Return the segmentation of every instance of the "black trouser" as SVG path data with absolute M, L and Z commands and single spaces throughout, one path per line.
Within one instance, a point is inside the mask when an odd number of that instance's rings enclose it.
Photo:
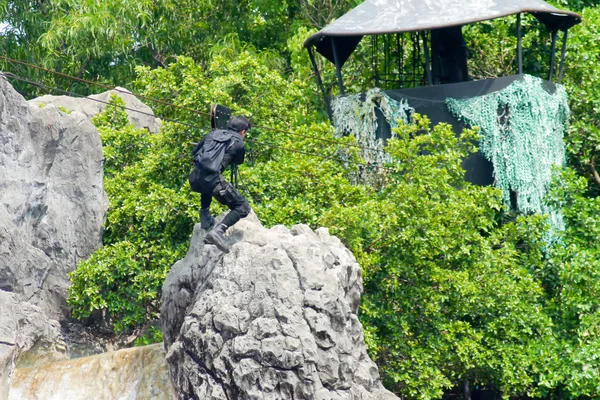
M 232 226 L 240 220 L 248 215 L 250 211 L 250 206 L 248 202 L 231 183 L 223 180 L 213 189 L 212 193 L 201 193 L 201 209 L 209 209 L 213 197 L 220 203 L 229 207 L 230 211 L 225 217 L 221 223 L 228 227 Z

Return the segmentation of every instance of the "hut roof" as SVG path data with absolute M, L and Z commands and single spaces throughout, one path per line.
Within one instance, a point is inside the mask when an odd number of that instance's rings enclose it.
M 304 44 L 306 48 L 314 44 L 317 51 L 334 63 L 332 46 L 335 44 L 340 63 L 344 64 L 364 35 L 376 35 L 437 29 L 461 25 L 523 13 L 530 13 L 552 30 L 565 30 L 581 22 L 581 16 L 573 12 L 560 10 L 542 0 L 367 0 L 315 34 L 309 37 Z

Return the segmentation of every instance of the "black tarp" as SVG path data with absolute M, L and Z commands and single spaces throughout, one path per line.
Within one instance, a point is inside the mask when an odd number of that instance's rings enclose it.
M 573 12 L 560 10 L 541 0 L 367 0 L 306 40 L 305 47 L 315 46 L 317 51 L 333 63 L 332 40 L 335 44 L 341 66 L 348 59 L 364 35 L 376 35 L 437 29 L 446 27 L 462 25 L 522 13 L 531 13 L 551 30 L 565 30 L 581 22 L 581 16 Z
M 404 98 L 412 108 L 419 114 L 428 116 L 432 124 L 447 123 L 452 125 L 454 131 L 458 134 L 467 126 L 448 111 L 446 103 L 446 98 L 467 99 L 488 94 L 502 90 L 518 79 L 522 78 L 522 74 L 500 78 L 440 85 L 397 90 L 388 90 L 384 92 L 393 99 L 399 101 Z M 466 170 L 465 180 L 478 185 L 489 185 L 493 183 L 493 168 L 491 163 L 479 151 L 463 161 L 462 167 Z M 378 116 L 378 129 L 376 136 L 384 139 L 391 138 L 390 127 L 383 116 L 379 111 Z M 554 93 L 556 86 L 551 82 L 545 81 L 544 86 L 550 93 Z

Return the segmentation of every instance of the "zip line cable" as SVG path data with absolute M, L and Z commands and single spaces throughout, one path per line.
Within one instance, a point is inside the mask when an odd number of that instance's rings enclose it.
M 183 106 L 170 103 L 164 100 L 133 93 L 133 92 L 97 82 L 77 77 L 37 65 L 14 59 L 1 55 L 0 58 L 12 63 L 15 63 L 30 67 L 61 76 L 70 79 L 109 90 L 113 90 L 120 93 L 132 95 L 142 99 L 156 102 L 165 105 L 182 109 L 210 117 L 210 113 L 208 113 L 193 109 Z
M 90 100 L 134 112 L 158 118 L 156 115 L 127 107 L 113 104 L 105 101 L 88 97 L 62 89 L 44 84 L 40 82 L 33 81 L 9 72 L 1 72 L 0 76 L 21 81 L 50 91 L 53 90 L 64 93 L 68 95 Z M 325 156 L 310 152 L 285 148 L 269 142 L 249 138 L 248 141 L 254 143 L 267 146 L 288 152 L 320 158 L 326 160 L 330 160 L 348 164 L 353 164 L 369 168 L 386 170 L 390 170 L 392 169 L 387 167 L 350 160 L 346 160 L 333 156 Z M 171 119 L 161 118 L 162 120 L 183 125 L 206 132 L 210 132 L 210 129 L 187 123 Z
M 307 152 L 299 150 L 289 149 L 278 146 L 268 142 L 260 141 L 253 139 L 247 139 L 247 141 L 264 145 L 290 152 L 321 158 L 327 160 L 338 161 L 342 163 L 348 163 L 367 167 L 369 168 L 385 170 L 393 170 L 393 168 L 386 167 L 373 164 L 369 164 L 351 160 L 346 160 L 333 156 L 325 156 L 319 155 L 315 153 Z
M 120 108 L 124 110 L 130 111 L 160 119 L 166 121 L 179 124 L 193 128 L 199 129 L 206 130 L 206 129 L 184 122 L 172 119 L 158 117 L 154 114 L 134 109 L 124 106 L 113 104 L 109 102 L 89 97 L 58 88 L 47 85 L 40 82 L 33 81 L 15 74 L 8 72 L 1 72 L 0 75 L 13 79 L 17 80 L 42 88 L 56 91 L 61 92 L 70 96 L 77 97 L 100 103 Z
M 210 117 L 212 114 L 175 104 L 160 99 L 133 93 L 132 92 L 89 80 L 77 77 L 53 70 L 37 65 L 14 59 L 1 55 L 0 54 L 0 59 L 3 59 L 11 63 L 15 63 L 37 69 L 73 80 L 100 87 L 109 90 L 113 90 L 120 93 L 129 94 L 142 99 L 152 101 L 171 107 L 179 108 L 188 111 L 201 115 Z M 385 153 L 385 151 L 381 149 L 364 146 L 358 144 L 346 143 L 337 140 L 322 138 L 317 136 L 304 134 L 295 134 L 298 136 L 321 141 L 329 143 L 342 145 L 346 147 L 354 147 L 364 150 Z M 254 125 L 255 128 L 268 130 L 288 135 L 292 135 L 291 133 L 282 129 L 262 126 Z M 217 112 L 223 115 L 226 113 Z M 168 121 L 167 119 L 163 118 L 164 120 Z

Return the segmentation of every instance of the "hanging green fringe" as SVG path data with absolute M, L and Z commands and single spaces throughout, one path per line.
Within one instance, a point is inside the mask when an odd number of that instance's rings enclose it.
M 393 129 L 398 126 L 398 119 L 407 122 L 409 116 L 414 110 L 407 104 L 406 100 L 398 101 L 392 99 L 378 88 L 373 88 L 364 94 L 364 100 L 361 94 L 345 96 L 339 96 L 331 100 L 331 106 L 333 114 L 333 124 L 340 136 L 353 135 L 362 146 L 380 150 L 384 149 L 384 140 L 375 138 L 378 126 L 376 112 L 377 107 L 382 113 L 387 121 Z M 382 151 L 375 151 L 363 149 L 361 155 L 366 162 L 377 165 L 383 164 L 391 160 L 390 156 Z M 395 135 L 392 130 L 392 137 Z
M 481 150 L 485 157 L 493 163 L 496 185 L 504 191 L 504 203 L 510 207 L 510 190 L 516 193 L 516 209 L 521 212 L 528 213 L 532 212 L 550 215 L 551 223 L 557 229 L 563 229 L 562 218 L 559 213 L 549 208 L 544 201 L 552 176 L 552 167 L 565 165 L 565 147 L 563 139 L 570 112 L 568 105 L 566 91 L 562 85 L 557 85 L 555 94 L 550 94 L 543 86 L 544 80 L 526 75 L 501 91 L 487 95 L 464 100 L 448 98 L 446 102 L 450 111 L 458 118 L 473 126 L 479 126 L 482 135 Z

